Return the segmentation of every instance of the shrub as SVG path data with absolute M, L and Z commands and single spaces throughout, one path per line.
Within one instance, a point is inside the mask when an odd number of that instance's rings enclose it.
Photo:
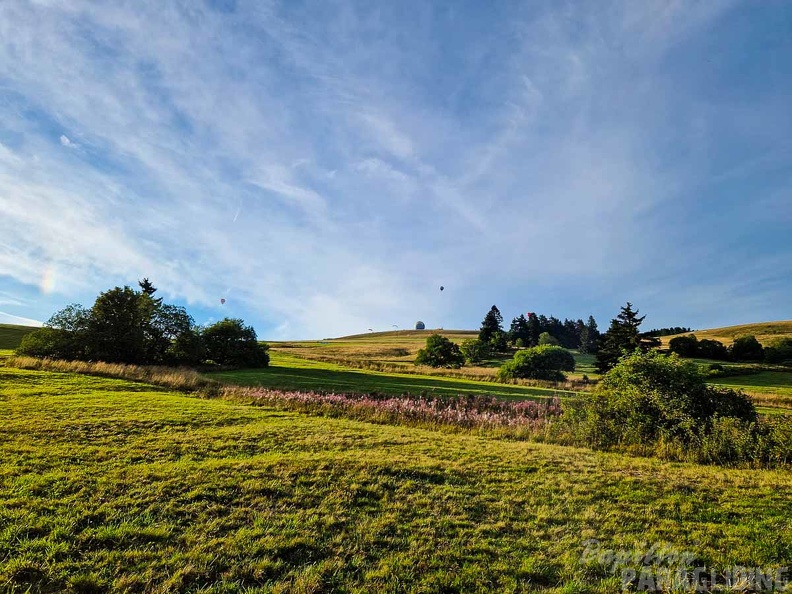
M 472 364 L 479 363 L 491 356 L 491 350 L 489 345 L 478 339 L 468 339 L 463 342 L 460 348 L 461 352 L 467 363 Z
M 542 332 L 539 337 L 538 341 L 538 345 L 543 346 L 560 346 L 558 339 L 557 339 L 547 332 Z
M 73 337 L 69 331 L 46 327 L 43 327 L 24 336 L 16 352 L 19 355 L 34 357 L 70 360 L 77 358 L 75 352 Z
M 460 368 L 464 363 L 465 359 L 458 345 L 447 338 L 437 334 L 433 334 L 427 338 L 425 348 L 419 350 L 415 361 L 415 365 L 424 365 L 435 367 Z
M 776 339 L 767 347 L 765 349 L 765 361 L 769 363 L 779 364 L 782 363 L 792 363 L 792 338 L 785 337 Z
M 762 346 L 753 335 L 748 335 L 736 338 L 730 349 L 732 359 L 736 361 L 761 361 L 764 357 L 764 350 Z
M 673 338 L 669 341 L 669 350 L 673 353 L 675 353 L 682 357 L 695 357 L 698 353 L 698 341 L 695 335 L 690 335 L 686 336 L 680 336 Z
M 616 445 L 642 446 L 659 440 L 689 444 L 697 437 L 710 431 L 715 417 L 728 417 L 751 423 L 757 421 L 755 407 L 745 394 L 729 389 L 708 386 L 698 366 L 693 362 L 683 361 L 676 355 L 664 355 L 655 351 L 643 352 L 637 351 L 620 360 L 618 364 L 604 376 L 591 395 L 586 398 L 583 409 L 583 431 L 588 442 L 595 447 L 608 447 Z
M 563 371 L 573 371 L 575 367 L 575 360 L 570 352 L 558 346 L 542 345 L 518 351 L 511 360 L 503 365 L 498 372 L 499 379 L 505 380 L 518 378 L 537 379 L 556 381 L 562 381 L 566 379 Z
M 203 329 L 201 334 L 206 350 L 206 357 L 218 364 L 245 367 L 267 367 L 269 362 L 268 346 L 257 341 L 255 330 L 251 326 L 246 327 L 241 319 L 234 319 L 227 318 Z
M 720 360 L 729 360 L 729 353 L 727 348 L 719 341 L 707 339 L 703 339 L 698 342 L 698 354 L 701 358 Z

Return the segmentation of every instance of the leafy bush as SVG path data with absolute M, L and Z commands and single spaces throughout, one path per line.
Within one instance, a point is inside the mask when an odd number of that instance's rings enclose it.
M 539 337 L 538 341 L 538 345 L 543 346 L 559 346 L 560 342 L 553 336 L 547 332 L 542 332 Z
M 765 362 L 776 364 L 787 363 L 792 363 L 792 338 L 784 337 L 786 338 L 779 338 L 771 342 L 769 346 L 765 348 Z
M 643 352 L 637 351 L 620 360 L 615 367 L 604 376 L 592 394 L 585 400 L 583 411 L 584 420 L 582 425 L 586 440 L 595 447 L 608 447 L 618 445 L 631 445 L 640 446 L 660 440 L 688 444 L 703 432 L 710 432 L 714 418 L 728 417 L 751 423 L 758 419 L 753 404 L 745 394 L 730 389 L 708 386 L 698 366 L 693 362 L 683 361 L 676 355 L 664 355 L 655 351 Z
M 468 339 L 463 342 L 460 349 L 467 363 L 472 364 L 480 363 L 491 356 L 491 350 L 489 344 L 483 342 L 479 339 Z
M 698 341 L 695 335 L 690 335 L 686 336 L 680 336 L 673 338 L 669 341 L 669 350 L 673 353 L 675 353 L 682 357 L 695 357 L 698 353 Z
M 503 365 L 498 372 L 499 379 L 505 380 L 518 378 L 537 379 L 556 381 L 562 381 L 566 379 L 563 371 L 573 371 L 575 367 L 575 360 L 570 352 L 558 346 L 542 345 L 518 351 L 511 360 Z
M 43 327 L 25 335 L 16 351 L 19 355 L 45 358 L 71 360 L 76 358 L 75 351 L 74 342 L 69 332 L 55 328 Z
M 234 319 L 226 318 L 203 329 L 201 334 L 206 350 L 206 356 L 217 364 L 245 367 L 267 367 L 269 362 L 268 346 L 258 342 L 255 330 L 249 326 L 244 326 L 242 319 Z
M 761 361 L 764 357 L 764 350 L 762 346 L 753 335 L 747 335 L 735 339 L 730 349 L 732 359 L 736 361 Z
M 460 347 L 449 339 L 438 334 L 433 334 L 427 338 L 425 348 L 419 350 L 415 361 L 415 365 L 425 365 L 433 367 L 438 367 L 459 368 L 464 364 L 465 358 L 461 351 Z
M 703 339 L 698 342 L 698 356 L 707 359 L 724 360 L 724 361 L 729 359 L 729 350 L 720 342 L 715 340 Z

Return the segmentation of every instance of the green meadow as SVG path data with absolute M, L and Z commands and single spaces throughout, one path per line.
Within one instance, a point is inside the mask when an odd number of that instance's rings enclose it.
M 273 348 L 269 368 L 251 369 L 209 373 L 209 377 L 234 385 L 257 386 L 279 389 L 391 394 L 398 395 L 407 393 L 437 396 L 474 395 L 488 395 L 507 398 L 527 398 L 536 399 L 574 396 L 574 392 L 542 387 L 503 384 L 462 378 L 374 371 L 369 369 L 348 368 L 335 363 L 301 358 Z
M 80 375 L 0 368 L 0 592 L 490 592 L 612 593 L 622 588 L 609 563 L 582 558 L 587 538 L 615 551 L 644 551 L 655 543 L 717 571 L 734 565 L 776 567 L 792 560 L 792 475 L 787 471 L 741 470 L 663 462 L 581 449 L 487 438 L 471 433 L 451 433 L 309 416 L 226 401 L 201 399 L 137 383 Z

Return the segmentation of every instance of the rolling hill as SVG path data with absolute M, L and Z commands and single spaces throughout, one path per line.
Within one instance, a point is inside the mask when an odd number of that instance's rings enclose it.
M 765 322 L 731 326 L 690 332 L 681 335 L 694 334 L 700 340 L 704 339 L 717 340 L 728 346 L 733 342 L 735 338 L 746 335 L 754 335 L 758 341 L 765 345 L 769 344 L 772 340 L 781 337 L 788 337 L 792 338 L 792 320 L 784 321 Z M 667 345 L 669 340 L 675 337 L 673 336 L 662 337 L 663 346 Z
M 0 350 L 7 349 L 16 349 L 25 335 L 37 329 L 36 327 L 5 324 L 0 324 Z

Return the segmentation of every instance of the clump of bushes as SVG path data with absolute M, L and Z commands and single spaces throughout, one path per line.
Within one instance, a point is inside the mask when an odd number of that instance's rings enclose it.
M 268 366 L 269 358 L 266 345 L 258 343 L 254 328 L 245 326 L 241 319 L 226 319 L 204 328 L 198 327 L 184 308 L 163 303 L 161 298 L 154 298 L 155 288 L 145 278 L 140 284 L 140 292 L 129 287 L 116 287 L 100 294 L 91 308 L 87 309 L 77 304 L 71 305 L 53 315 L 43 327 L 25 336 L 17 350 L 17 355 L 71 361 L 98 361 L 136 365 L 197 366 L 208 360 L 224 365 L 252 367 Z
M 753 404 L 745 394 L 733 390 L 707 385 L 697 364 L 680 359 L 677 355 L 666 356 L 655 351 L 643 352 L 637 351 L 619 360 L 618 364 L 604 376 L 591 394 L 587 395 L 583 411 L 583 431 L 587 442 L 596 447 L 627 446 L 640 446 L 660 440 L 692 443 L 700 433 L 710 430 L 715 417 L 730 417 L 750 423 L 755 422 L 757 417 Z
M 465 358 L 459 346 L 447 338 L 439 334 L 433 334 L 427 338 L 425 347 L 418 351 L 414 364 L 435 367 L 458 368 L 464 364 Z
M 792 338 L 785 337 L 776 339 L 769 344 L 765 349 L 765 361 L 769 363 L 778 364 L 792 364 Z
M 575 371 L 575 361 L 573 355 L 567 350 L 558 346 L 542 345 L 521 350 L 516 353 L 511 361 L 504 364 L 498 371 L 498 378 L 502 380 L 509 380 L 518 378 L 535 379 L 554 381 L 564 381 L 566 377 L 563 371 Z
M 719 341 L 706 339 L 699 341 L 693 334 L 671 338 L 669 342 L 669 351 L 683 357 L 697 357 L 717 360 L 741 362 L 764 362 L 776 364 L 792 363 L 792 338 L 784 337 L 776 339 L 765 348 L 753 335 L 738 336 L 730 347 L 726 347 Z
M 578 438 L 593 447 L 655 454 L 668 458 L 692 460 L 703 463 L 767 465 L 785 465 L 792 462 L 792 425 L 787 418 L 767 419 L 758 415 L 751 400 L 741 391 L 707 385 L 704 374 L 694 362 L 684 361 L 674 354 L 665 355 L 655 351 L 637 352 L 625 357 L 603 377 L 593 392 L 587 395 L 581 406 L 567 415 L 567 419 L 576 427 Z

